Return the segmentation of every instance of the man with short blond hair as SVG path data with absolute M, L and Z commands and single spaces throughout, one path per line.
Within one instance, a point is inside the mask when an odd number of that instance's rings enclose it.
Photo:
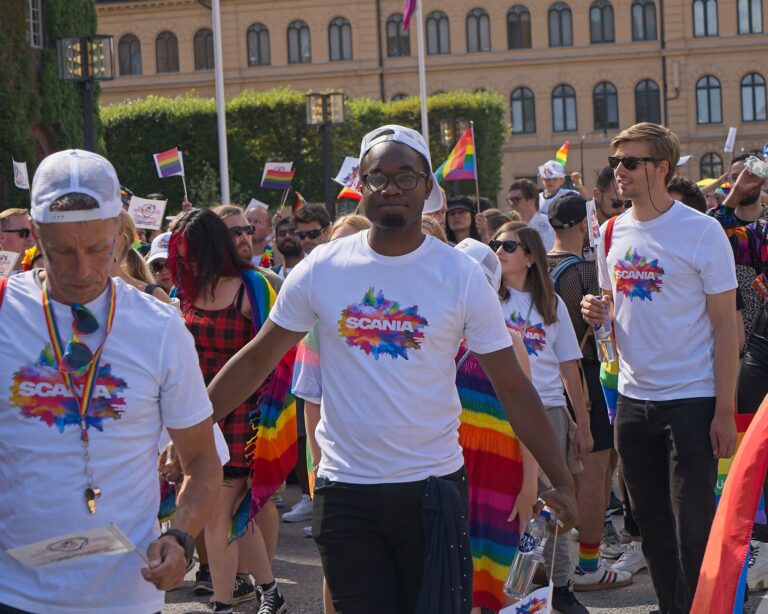
M 15 264 L 12 270 L 17 271 L 21 270 L 21 267 L 24 251 L 30 248 L 34 245 L 34 241 L 31 235 L 31 229 L 29 216 L 27 209 L 17 208 L 6 209 L 0 212 L 0 250 L 7 251 L 19 254 Z

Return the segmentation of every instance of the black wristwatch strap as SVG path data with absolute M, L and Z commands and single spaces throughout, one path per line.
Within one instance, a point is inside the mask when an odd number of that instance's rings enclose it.
M 164 532 L 160 537 L 172 536 L 181 544 L 185 551 L 185 556 L 187 563 L 190 563 L 193 559 L 195 547 L 194 538 L 189 534 L 180 530 L 171 528 Z

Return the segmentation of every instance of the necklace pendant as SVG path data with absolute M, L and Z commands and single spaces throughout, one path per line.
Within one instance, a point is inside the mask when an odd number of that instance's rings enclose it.
M 101 497 L 101 492 L 100 488 L 93 486 L 85 489 L 85 497 L 89 513 L 95 514 L 96 510 L 96 500 Z

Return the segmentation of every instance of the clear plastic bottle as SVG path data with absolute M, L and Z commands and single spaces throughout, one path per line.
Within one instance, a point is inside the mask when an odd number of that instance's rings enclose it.
M 611 362 L 616 359 L 615 341 L 614 340 L 610 317 L 610 313 L 607 313 L 603 322 L 598 324 L 593 325 L 594 335 L 596 343 L 597 351 L 600 362 L 607 363 Z
M 530 591 L 531 584 L 538 564 L 543 558 L 544 538 L 546 534 L 548 520 L 555 521 L 553 512 L 545 506 L 540 512 L 538 516 L 534 516 L 529 519 L 521 536 L 519 546 L 503 588 L 504 593 L 509 597 L 519 600 L 523 599 Z

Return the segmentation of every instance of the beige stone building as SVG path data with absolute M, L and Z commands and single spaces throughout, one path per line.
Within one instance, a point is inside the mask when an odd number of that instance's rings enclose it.
M 739 127 L 735 151 L 761 149 L 768 140 L 766 81 L 768 77 L 768 22 L 763 0 L 423 0 L 428 92 L 489 88 L 505 96 L 510 131 L 504 146 L 503 185 L 517 176 L 529 176 L 567 140 L 571 142 L 568 171 L 583 169 L 588 186 L 607 158 L 606 141 L 621 128 L 641 120 L 663 121 L 680 135 L 684 153 L 694 156 L 682 173 L 694 180 L 719 173 L 729 160 L 723 149 L 729 126 Z M 288 85 L 302 91 L 337 87 L 349 95 L 385 99 L 418 94 L 416 29 L 401 31 L 403 0 L 221 0 L 225 89 L 229 97 L 244 89 L 264 89 Z M 103 85 L 102 102 L 107 103 L 154 95 L 172 96 L 191 91 L 212 98 L 214 87 L 210 0 L 97 0 L 100 33 L 115 35 L 117 78 Z

